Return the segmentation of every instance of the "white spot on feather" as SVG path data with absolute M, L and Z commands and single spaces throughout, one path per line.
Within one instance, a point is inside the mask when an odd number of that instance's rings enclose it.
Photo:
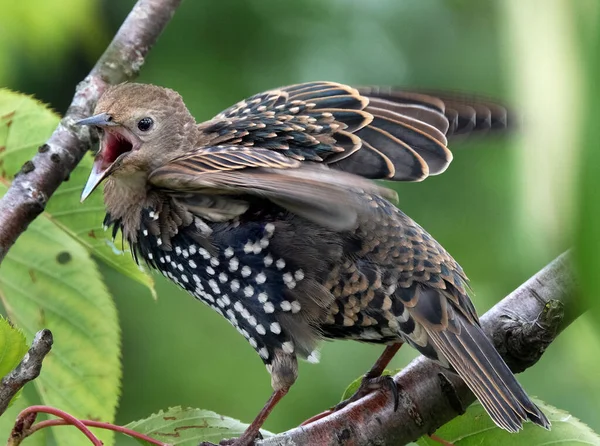
M 320 359 L 320 352 L 316 350 L 313 350 L 306 359 L 309 363 L 313 363 L 314 364 L 319 363 Z
M 291 309 L 292 313 L 298 313 L 301 309 L 301 305 L 299 301 L 293 301 L 291 304 Z
M 260 303 L 264 303 L 267 302 L 268 298 L 268 296 L 266 292 L 260 292 L 258 295 L 258 300 Z
M 261 272 L 256 275 L 255 280 L 257 284 L 262 284 L 266 282 L 266 276 L 264 272 Z

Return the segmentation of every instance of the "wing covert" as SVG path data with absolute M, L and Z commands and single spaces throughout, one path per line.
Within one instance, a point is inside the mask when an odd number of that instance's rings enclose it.
M 359 212 L 370 212 L 369 208 L 364 206 L 364 194 L 380 195 L 390 199 L 396 199 L 395 193 L 368 180 L 348 173 L 332 170 L 317 163 L 304 163 L 268 149 L 233 146 L 218 146 L 205 148 L 178 158 L 152 172 L 147 180 L 152 186 L 190 203 L 188 207 L 212 221 L 220 221 L 243 214 L 254 199 L 266 199 L 291 212 L 324 226 L 337 230 L 350 229 L 355 223 Z

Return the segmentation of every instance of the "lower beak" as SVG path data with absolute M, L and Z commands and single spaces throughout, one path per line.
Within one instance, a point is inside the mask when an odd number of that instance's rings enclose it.
M 106 176 L 109 169 L 108 167 L 103 169 L 103 161 L 101 157 L 95 160 L 89 177 L 82 193 L 81 198 L 82 203 L 94 190 Z

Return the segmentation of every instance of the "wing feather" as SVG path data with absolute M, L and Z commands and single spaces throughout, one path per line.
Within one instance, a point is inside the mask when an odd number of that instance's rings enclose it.
M 447 147 L 448 137 L 507 126 L 507 110 L 488 100 L 453 94 L 404 91 L 386 87 L 364 87 L 356 88 L 333 82 L 309 82 L 279 88 L 261 93 L 240 102 L 218 114 L 214 119 L 198 126 L 206 136 L 208 145 L 232 145 L 265 149 L 282 153 L 295 160 L 323 163 L 333 168 L 370 178 L 403 181 L 420 181 L 428 176 L 442 173 L 452 160 L 452 154 Z
M 278 152 L 256 148 L 242 148 L 235 146 L 220 146 L 207 148 L 181 157 L 153 171 L 148 180 L 153 186 L 178 195 L 189 194 L 230 196 L 236 203 L 229 203 L 225 200 L 214 200 L 208 203 L 222 210 L 219 215 L 231 217 L 233 211 L 245 212 L 247 207 L 239 202 L 255 197 L 269 200 L 287 210 L 321 225 L 337 230 L 347 230 L 354 226 L 359 212 L 369 212 L 364 203 L 364 194 L 377 194 L 393 200 L 396 194 L 360 177 L 339 171 L 333 171 L 324 166 L 312 163 L 302 163 Z M 200 204 L 194 208 L 203 215 L 210 217 L 208 210 L 201 210 L 208 205 L 206 200 L 199 200 Z

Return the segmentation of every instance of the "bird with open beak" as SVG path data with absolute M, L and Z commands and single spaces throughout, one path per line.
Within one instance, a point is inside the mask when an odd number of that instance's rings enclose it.
M 514 433 L 528 420 L 549 429 L 550 423 L 524 391 L 480 327 L 479 320 L 467 292 L 467 278 L 458 263 L 426 231 L 392 204 L 395 194 L 370 180 L 419 181 L 444 171 L 453 157 L 447 146 L 448 136 L 506 126 L 506 109 L 487 102 L 372 87 L 355 88 L 332 82 L 310 82 L 263 92 L 230 107 L 207 122 L 197 124 L 176 92 L 156 86 L 127 83 L 109 88 L 97 104 L 94 116 L 78 122 L 101 130 L 101 143 L 82 200 L 104 180 L 105 224 L 123 232 L 137 260 L 141 259 L 226 318 L 249 342 L 271 373 L 273 394 L 243 435 L 229 444 L 244 446 L 253 443 L 266 417 L 297 379 L 297 357 L 318 363 L 317 345 L 321 339 L 348 339 L 386 346 L 382 356 L 365 376 L 358 392 L 337 409 L 375 389 L 389 390 L 397 400 L 397 388 L 391 379 L 380 375 L 403 342 L 461 376 L 497 425 Z

